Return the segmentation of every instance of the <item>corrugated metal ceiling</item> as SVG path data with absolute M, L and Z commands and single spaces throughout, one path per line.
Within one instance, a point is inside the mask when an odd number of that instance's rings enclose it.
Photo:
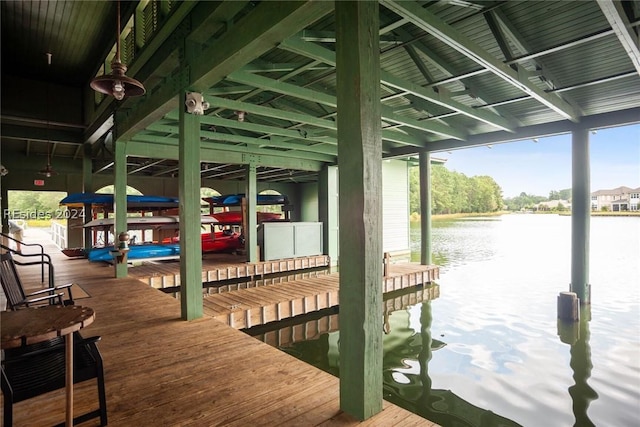
M 506 126 L 517 134 L 520 127 L 563 121 L 575 106 L 580 115 L 593 115 L 640 108 L 640 75 L 597 1 L 570 2 L 562 1 L 451 2 L 441 1 L 419 3 L 420 9 L 433 18 L 407 18 L 401 10 L 413 2 L 381 1 L 381 67 L 395 82 L 382 82 L 383 123 L 390 133 L 383 134 L 383 147 L 387 155 L 428 149 L 431 142 L 494 132 Z M 208 91 L 226 99 L 288 112 L 287 117 L 248 111 L 245 123 L 264 127 L 232 126 L 237 117 L 235 108 L 216 107 L 206 112 L 213 117 L 229 119 L 224 125 L 203 125 L 203 140 L 215 147 L 285 156 L 315 157 L 327 163 L 335 163 L 335 156 L 327 156 L 327 146 L 301 137 L 276 137 L 263 126 L 299 131 L 301 135 L 336 138 L 336 129 L 314 125 L 315 120 L 335 121 L 336 107 L 322 100 L 325 95 L 335 96 L 335 69 L 330 59 L 336 48 L 331 36 L 335 31 L 332 12 L 307 26 L 305 33 L 293 37 L 300 42 L 300 50 L 280 45 L 248 61 L 248 72 L 267 79 L 264 87 L 223 79 Z M 85 86 L 107 53 L 113 48 L 114 2 L 62 1 L 6 1 L 2 3 L 2 74 L 17 74 L 41 81 L 51 78 L 62 84 Z M 232 26 L 211 32 L 205 46 L 216 45 L 231 31 L 242 32 L 243 18 L 265 7 L 278 7 L 274 2 L 239 5 Z M 145 75 L 144 64 L 137 66 L 153 91 L 181 70 L 174 67 L 181 56 L 172 50 L 170 60 Z M 162 175 L 175 166 L 175 160 L 131 159 L 130 172 L 154 176 Z M 506 79 L 485 69 L 478 57 L 488 57 L 492 63 L 531 75 L 522 82 L 533 97 Z M 49 148 L 45 140 L 2 137 L 2 148 L 45 155 Z M 94 147 L 95 169 L 108 174 L 113 149 L 101 140 Z M 258 177 L 278 180 L 300 175 L 300 180 L 314 179 L 314 173 L 296 172 L 291 168 L 274 168 L 262 170 Z M 632 22 L 629 31 L 638 39 L 640 8 L 637 2 L 625 2 L 621 18 Z M 177 141 L 176 132 L 159 130 L 171 120 L 142 131 L 139 138 Z M 76 143 L 58 143 L 54 155 L 79 158 L 82 154 Z M 222 179 L 237 179 L 237 165 L 224 165 L 207 175 Z M 44 65 L 42 53 L 54 49 L 56 61 L 63 65 L 52 71 Z M 455 42 L 446 42 L 424 27 L 439 24 Z M 550 95 L 566 113 L 555 111 L 541 101 Z M 124 15 L 132 13 L 138 2 L 123 2 Z M 305 90 L 314 90 L 318 97 L 309 99 Z M 238 137 L 251 138 L 250 144 Z M 310 118 L 300 122 L 300 115 Z

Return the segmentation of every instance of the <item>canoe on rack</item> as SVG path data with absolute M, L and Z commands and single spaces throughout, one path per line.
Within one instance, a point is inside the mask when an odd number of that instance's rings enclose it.
M 210 215 L 216 220 L 218 225 L 242 225 L 242 212 L 238 211 L 229 211 L 225 212 L 214 213 Z M 270 221 L 278 221 L 282 219 L 282 215 L 280 213 L 262 212 L 257 212 L 257 219 L 258 223 Z

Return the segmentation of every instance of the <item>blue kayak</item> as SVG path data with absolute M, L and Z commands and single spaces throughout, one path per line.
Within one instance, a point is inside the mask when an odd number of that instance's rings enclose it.
M 72 193 L 60 201 L 59 204 L 66 206 L 83 207 L 85 204 L 112 207 L 114 203 L 114 194 L 84 193 Z M 179 201 L 178 197 L 173 197 L 146 195 L 127 195 L 127 204 L 129 209 L 134 208 L 142 210 L 145 208 L 170 207 L 178 207 Z
M 153 258 L 175 256 L 179 256 L 180 252 L 179 244 L 146 244 L 142 245 L 133 245 L 129 246 L 128 258 L 129 260 Z M 89 251 L 88 257 L 89 261 L 104 261 L 111 262 L 114 258 L 111 252 L 115 249 L 112 245 L 107 247 L 99 248 L 94 248 Z
M 203 200 L 213 206 L 240 206 L 242 199 L 246 196 L 243 194 L 229 194 L 231 195 L 212 196 L 203 198 Z M 257 205 L 287 205 L 289 202 L 287 196 L 283 195 L 259 194 L 261 195 L 257 195 Z

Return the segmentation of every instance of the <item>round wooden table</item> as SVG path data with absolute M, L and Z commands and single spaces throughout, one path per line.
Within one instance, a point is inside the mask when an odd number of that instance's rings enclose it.
M 1 349 L 14 348 L 49 340 L 59 336 L 65 336 L 65 354 L 66 426 L 73 426 L 73 333 L 91 324 L 95 317 L 94 310 L 88 307 L 74 306 L 51 305 L 38 308 L 30 308 L 13 311 L 4 311 L 0 313 Z

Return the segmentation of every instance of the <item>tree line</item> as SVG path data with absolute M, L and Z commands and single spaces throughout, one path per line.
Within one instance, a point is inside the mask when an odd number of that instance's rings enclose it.
M 484 213 L 500 211 L 504 206 L 501 188 L 491 176 L 480 176 L 468 177 L 464 174 L 446 169 L 443 165 L 431 165 L 432 214 L 479 213 Z M 410 169 L 409 183 L 410 191 L 410 213 L 420 214 L 420 198 L 419 193 L 420 185 L 419 168 L 414 167 Z
M 558 200 L 562 200 L 570 202 L 572 197 L 572 189 L 564 189 L 559 191 L 551 190 L 548 197 L 532 195 L 522 192 L 519 196 L 504 199 L 504 202 L 509 211 L 534 210 L 539 203 L 547 201 Z M 558 206 L 562 206 L 560 203 Z
M 503 210 L 518 211 L 524 209 L 532 209 L 541 202 L 551 200 L 564 200 L 571 201 L 571 189 L 551 191 L 548 197 L 531 195 L 524 192 L 515 197 L 503 199 L 501 188 L 491 176 L 480 176 L 468 177 L 462 173 L 450 171 L 443 165 L 432 165 L 431 171 L 432 203 L 432 214 L 478 213 L 485 213 Z M 9 191 L 9 211 L 18 214 L 33 211 L 51 212 L 59 207 L 59 202 L 67 193 L 42 191 L 36 192 Z M 411 167 L 409 178 L 409 187 L 410 213 L 415 214 L 420 214 L 419 177 L 419 167 Z M 136 190 L 128 187 L 127 194 L 139 194 Z M 109 186 L 99 192 L 113 192 L 113 187 Z
M 449 170 L 443 165 L 431 165 L 432 214 L 480 213 L 487 213 L 505 210 L 513 211 L 528 210 L 535 210 L 536 206 L 542 202 L 556 200 L 571 201 L 571 189 L 555 190 L 550 191 L 548 197 L 532 195 L 523 192 L 518 196 L 511 198 L 503 198 L 501 187 L 489 176 L 477 176 L 469 177 L 461 173 Z M 420 214 L 420 180 L 418 167 L 410 168 L 409 187 L 410 213 L 414 216 Z

